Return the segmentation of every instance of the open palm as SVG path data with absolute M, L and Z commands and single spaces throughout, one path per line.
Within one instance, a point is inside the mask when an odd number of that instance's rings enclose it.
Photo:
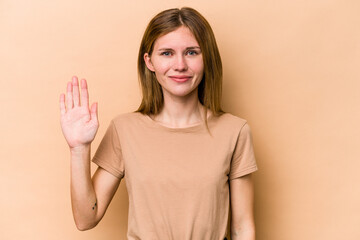
M 60 94 L 60 108 L 61 116 L 60 121 L 63 134 L 70 148 L 82 147 L 91 143 L 95 137 L 96 133 L 98 129 L 99 125 L 97 114 L 97 103 L 93 103 L 89 110 L 89 96 L 87 87 L 87 83 L 85 79 L 81 79 L 81 98 L 80 96 L 79 87 L 79 83 L 77 77 L 73 77 L 72 82 L 68 82 L 67 86 L 66 101 L 65 98 L 65 94 Z

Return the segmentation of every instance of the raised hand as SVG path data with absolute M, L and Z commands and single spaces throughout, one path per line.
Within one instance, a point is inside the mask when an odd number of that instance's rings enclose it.
M 61 126 L 63 134 L 70 148 L 71 149 L 79 147 L 83 147 L 89 145 L 94 139 L 99 126 L 98 117 L 98 110 L 97 103 L 93 103 L 89 110 L 89 98 L 86 79 L 81 79 L 81 96 L 80 98 L 79 85 L 78 79 L 75 75 L 72 79 L 72 82 L 67 82 L 66 105 L 65 104 L 65 94 L 61 94 L 60 97 Z

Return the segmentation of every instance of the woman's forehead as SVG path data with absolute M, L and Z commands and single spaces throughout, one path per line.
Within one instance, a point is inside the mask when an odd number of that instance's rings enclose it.
M 154 45 L 154 49 L 173 49 L 180 48 L 199 47 L 199 45 L 195 37 L 189 28 L 182 26 L 171 32 L 164 35 L 163 35 L 156 40 Z

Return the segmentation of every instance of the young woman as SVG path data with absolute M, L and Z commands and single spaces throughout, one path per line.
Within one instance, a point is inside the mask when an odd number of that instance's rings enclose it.
M 144 34 L 139 51 L 138 68 L 143 97 L 140 107 L 136 111 L 118 115 L 111 122 L 92 160 L 98 167 L 92 178 L 90 174 L 90 146 L 96 134 L 99 125 L 97 117 L 97 102 L 89 108 L 87 85 L 86 80 L 82 79 L 80 85 L 76 76 L 67 85 L 66 101 L 63 93 L 60 97 L 61 123 L 63 133 L 70 148 L 71 156 L 71 196 L 74 219 L 79 231 L 94 228 L 102 218 L 118 187 L 122 178 L 125 177 L 129 196 L 128 239 L 221 240 L 226 239 L 229 209 L 231 205 L 231 239 L 255 240 L 255 231 L 253 211 L 253 187 L 251 173 L 257 170 L 252 144 L 250 129 L 246 121 L 229 113 L 224 113 L 220 106 L 222 79 L 222 64 L 214 36 L 210 26 L 202 15 L 190 8 L 164 10 L 151 20 Z

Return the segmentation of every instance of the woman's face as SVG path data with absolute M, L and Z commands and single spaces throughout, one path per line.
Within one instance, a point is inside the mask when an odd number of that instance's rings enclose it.
M 160 37 L 155 41 L 152 54 L 151 56 L 146 53 L 144 56 L 145 63 L 150 71 L 155 72 L 156 77 L 163 90 L 163 95 L 184 97 L 192 93 L 197 93 L 198 86 L 202 79 L 204 68 L 202 54 L 200 47 L 194 36 L 187 27 L 182 26 L 174 31 Z

